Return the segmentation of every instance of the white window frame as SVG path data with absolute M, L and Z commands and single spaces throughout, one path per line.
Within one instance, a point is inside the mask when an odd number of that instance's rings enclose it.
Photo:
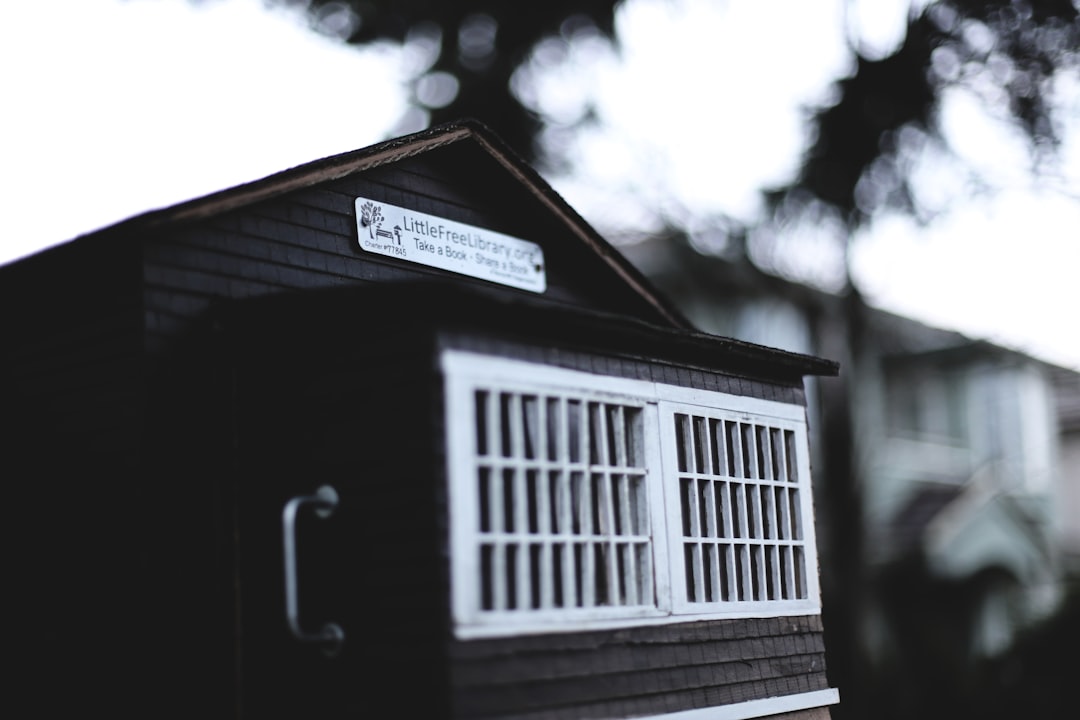
M 445 384 L 446 404 L 452 614 L 458 638 L 488 637 L 537 632 L 568 632 L 709 619 L 819 614 L 820 604 L 805 413 L 801 406 L 633 379 L 601 375 L 463 351 L 446 350 L 440 362 Z M 485 539 L 480 530 L 477 478 L 483 463 L 477 452 L 475 397 L 477 390 L 536 395 L 574 395 L 584 400 L 641 407 L 645 483 L 651 539 L 654 602 L 640 605 L 502 610 L 482 608 L 480 545 Z M 679 476 L 675 463 L 674 413 L 691 413 L 791 429 L 796 439 L 804 559 L 805 597 L 795 600 L 692 602 L 686 597 Z
M 804 407 L 669 385 L 656 385 L 661 420 L 663 469 L 673 613 L 681 616 L 722 617 L 762 617 L 820 613 L 820 593 L 810 478 L 809 453 Z M 721 533 L 718 528 L 696 530 L 690 534 L 700 538 L 702 543 L 743 548 L 754 568 L 742 564 L 740 586 L 747 594 L 766 595 L 769 585 L 780 582 L 781 573 L 790 595 L 799 595 L 785 599 L 733 599 L 717 601 L 691 601 L 687 589 L 684 553 L 682 478 L 695 482 L 712 483 L 735 487 L 772 489 L 797 498 L 797 517 L 780 505 L 771 509 L 779 528 L 762 519 L 768 516 L 770 499 L 748 498 L 736 508 L 742 516 L 736 532 Z M 680 469 L 675 425 L 677 416 L 725 422 L 737 430 L 750 430 L 748 471 L 731 473 Z M 759 469 L 756 444 L 759 430 L 767 430 L 761 456 L 776 450 L 778 465 L 791 460 L 785 443 L 774 449 L 768 430 L 788 434 L 795 451 L 794 463 L 775 472 L 768 461 Z M 710 443 L 704 443 L 702 454 L 705 466 L 712 461 Z M 785 549 L 790 554 L 785 562 L 780 561 Z M 699 553 L 695 561 L 709 565 Z

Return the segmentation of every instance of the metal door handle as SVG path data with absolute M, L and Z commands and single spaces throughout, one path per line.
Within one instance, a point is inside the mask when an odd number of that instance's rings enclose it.
M 285 505 L 282 516 L 284 551 L 286 614 L 288 626 L 293 636 L 299 641 L 323 644 L 325 653 L 330 656 L 336 655 L 340 650 L 345 638 L 344 630 L 336 623 L 326 623 L 318 633 L 309 633 L 300 628 L 297 573 L 296 532 L 295 532 L 296 518 L 300 508 L 306 504 L 313 504 L 317 517 L 326 518 L 333 514 L 339 502 L 338 494 L 331 486 L 325 485 L 318 488 L 315 495 L 294 497 Z

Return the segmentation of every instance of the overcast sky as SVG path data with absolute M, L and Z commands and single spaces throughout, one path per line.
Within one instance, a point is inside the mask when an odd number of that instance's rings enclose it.
M 131 216 L 380 140 L 395 128 L 408 129 L 403 84 L 422 59 L 391 45 L 360 51 L 308 30 L 296 13 L 266 11 L 261 0 L 51 0 L 47 3 L 11 2 L 0 7 L 0 194 L 0 263 Z M 625 52 L 617 58 L 598 43 L 583 41 L 551 47 L 533 63 L 532 100 L 549 115 L 570 122 L 589 96 L 597 101 L 603 132 L 573 138 L 576 175 L 555 182 L 566 198 L 601 229 L 614 226 L 610 200 L 617 198 L 622 220 L 646 228 L 657 207 L 690 221 L 719 212 L 750 220 L 760 211 L 759 188 L 789 178 L 807 141 L 804 107 L 827 101 L 831 83 L 850 68 L 840 1 L 787 2 L 780 0 L 629 0 L 618 21 Z M 943 122 L 954 156 L 929 151 L 915 163 L 924 200 L 940 214 L 924 228 L 901 216 L 882 217 L 856 239 L 854 260 L 860 286 L 877 305 L 935 324 L 1028 350 L 1046 359 L 1080 368 L 1080 336 L 1074 317 L 1080 242 L 1080 79 L 1063 77 L 1057 90 L 1063 118 L 1070 118 L 1060 166 L 1050 178 L 1034 176 L 1018 134 L 969 92 L 957 90 L 945 96 Z M 869 52 L 887 52 L 899 38 L 907 2 L 862 0 L 849 4 L 848 31 Z M 970 169 L 975 167 L 988 192 L 973 194 Z

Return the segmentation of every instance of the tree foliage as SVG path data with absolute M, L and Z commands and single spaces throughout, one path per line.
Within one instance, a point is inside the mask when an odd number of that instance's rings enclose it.
M 541 2 L 509 2 L 497 0 L 299 0 L 307 5 L 315 28 L 355 45 L 383 40 L 420 43 L 433 50 L 429 66 L 413 80 L 413 104 L 426 112 L 431 125 L 472 116 L 491 126 L 511 146 L 531 159 L 536 157 L 534 142 L 541 128 L 539 119 L 516 98 L 511 89 L 512 75 L 541 40 L 584 23 L 592 25 L 606 37 L 613 37 L 614 13 L 621 0 L 545 0 Z M 297 0 L 276 0 L 283 4 L 297 4 Z
M 941 137 L 934 116 L 944 89 L 964 82 L 993 89 L 1032 143 L 1036 156 L 1052 151 L 1058 141 L 1051 105 L 1051 79 L 1060 68 L 1080 65 L 1080 22 L 1076 5 L 1068 0 L 939 0 L 909 18 L 905 40 L 893 54 L 875 60 L 856 53 L 856 72 L 839 83 L 839 102 L 816 113 L 812 119 L 817 138 L 803 159 L 801 171 L 792 184 L 768 194 L 774 207 L 794 197 L 818 199 L 840 210 L 849 226 L 857 226 L 882 205 L 917 212 L 911 186 L 901 166 L 905 129 L 927 137 Z
M 816 139 L 805 154 L 798 176 L 788 185 L 765 193 L 773 210 L 790 212 L 810 203 L 835 207 L 849 227 L 855 227 L 884 206 L 919 212 L 903 163 L 907 138 L 940 138 L 935 118 L 942 92 L 950 86 L 964 83 L 994 87 L 1013 118 L 1031 141 L 1036 154 L 1050 154 L 1058 140 L 1050 107 L 1051 79 L 1059 67 L 1080 65 L 1080 14 L 1075 0 L 935 0 L 909 16 L 905 39 L 893 53 L 881 58 L 866 57 L 853 47 L 855 72 L 838 82 L 837 102 L 810 117 Z M 542 122 L 512 91 L 512 76 L 542 39 L 587 23 L 614 41 L 614 15 L 621 0 L 553 0 L 525 3 L 484 0 L 272 0 L 281 4 L 306 5 L 315 28 L 357 45 L 382 40 L 422 44 L 430 50 L 429 64 L 413 80 L 413 105 L 427 112 L 428 123 L 473 116 L 490 124 L 513 147 L 534 161 L 540 156 L 536 142 Z

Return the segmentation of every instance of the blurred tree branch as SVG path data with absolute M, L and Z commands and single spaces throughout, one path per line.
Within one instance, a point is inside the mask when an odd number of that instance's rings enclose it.
M 1052 77 L 1063 67 L 1080 67 L 1080 6 L 1073 0 L 936 0 L 909 14 L 904 40 L 894 52 L 878 59 L 865 56 L 853 42 L 854 72 L 837 82 L 836 103 L 813 111 L 808 119 L 815 138 L 802 159 L 800 172 L 788 185 L 765 190 L 766 203 L 779 227 L 802 216 L 834 212 L 850 233 L 881 209 L 895 209 L 926 220 L 917 202 L 905 159 L 910 159 L 913 142 L 944 142 L 936 117 L 944 92 L 959 85 L 990 87 L 1029 140 L 1036 164 L 1053 156 L 1059 140 L 1052 111 Z M 621 0 L 553 0 L 541 3 L 511 3 L 495 0 L 267 0 L 278 4 L 305 7 L 314 29 L 352 44 L 389 41 L 414 45 L 424 55 L 412 81 L 412 104 L 425 113 L 420 122 L 434 123 L 473 116 L 491 125 L 508 143 L 535 163 L 544 157 L 538 141 L 544 121 L 512 92 L 511 79 L 543 40 L 587 26 L 615 44 L 614 19 Z M 730 227 L 734 245 L 744 244 L 748 228 Z
M 850 229 L 864 223 L 874 211 L 886 206 L 918 215 L 909 180 L 899 166 L 905 129 L 936 139 L 942 138 L 934 117 L 941 97 L 948 87 L 964 83 L 980 72 L 1004 93 L 1008 113 L 1030 140 L 1036 159 L 1051 154 L 1059 142 L 1051 109 L 1051 78 L 1060 68 L 1080 66 L 1080 14 L 1072 0 L 938 0 L 909 18 L 905 40 L 893 54 L 880 59 L 868 59 L 853 48 L 857 62 L 855 74 L 839 82 L 839 101 L 815 113 L 811 120 L 817 138 L 804 157 L 800 174 L 791 184 L 766 194 L 774 211 L 786 202 L 801 206 L 816 199 L 837 208 Z
M 412 84 L 413 104 L 427 113 L 431 125 L 472 116 L 491 126 L 509 145 L 532 161 L 539 157 L 535 141 L 542 127 L 539 118 L 516 98 L 511 89 L 511 77 L 536 45 L 546 37 L 572 31 L 575 25 L 589 24 L 609 39 L 614 39 L 614 13 L 621 0 L 550 0 L 522 3 L 499 0 L 271 0 L 280 5 L 306 5 L 314 28 L 352 44 L 364 44 L 382 40 L 402 43 L 423 42 L 432 50 L 429 67 L 420 71 Z M 432 95 L 429 91 L 432 79 L 458 83 L 456 91 Z

